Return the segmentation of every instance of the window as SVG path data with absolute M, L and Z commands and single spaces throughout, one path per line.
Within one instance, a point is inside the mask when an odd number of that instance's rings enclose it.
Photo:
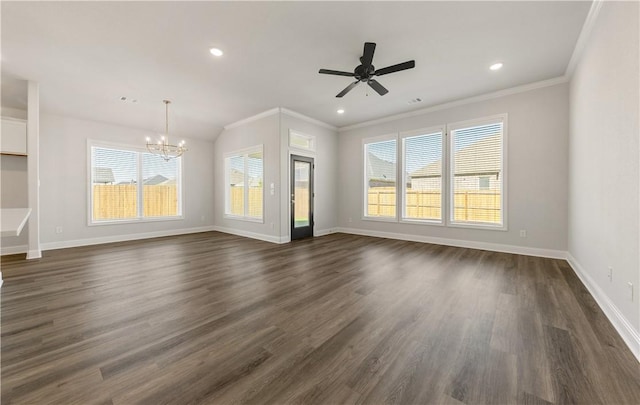
M 488 118 L 452 124 L 436 127 L 363 140 L 364 158 L 364 219 L 425 223 L 462 227 L 481 227 L 506 230 L 505 210 L 506 204 L 505 138 L 506 114 Z M 397 148 L 398 139 L 401 147 Z M 398 177 L 402 180 L 397 184 Z
M 258 221 L 262 221 L 263 217 L 263 150 L 262 145 L 245 150 L 231 153 L 225 156 L 226 188 L 226 194 L 225 215 L 231 218 Z
M 292 148 L 306 150 L 311 151 L 315 151 L 315 136 L 303 134 L 295 131 L 290 130 L 289 135 L 289 146 Z
M 132 148 L 117 146 L 103 146 L 93 142 L 90 147 L 91 176 L 90 183 L 90 224 L 136 221 L 147 219 L 181 218 L 181 158 L 173 159 L 167 162 L 160 157 Z
M 397 141 L 395 137 L 392 139 L 385 139 L 364 144 L 365 180 L 364 191 L 365 189 L 365 217 L 387 219 L 396 219 L 396 209 Z
M 427 221 L 438 223 L 442 223 L 443 189 L 443 128 L 431 128 L 433 129 L 422 130 L 401 134 L 402 142 L 402 157 L 404 178 L 402 199 L 403 203 L 402 220 Z
M 451 207 L 450 219 L 452 224 L 480 225 L 501 227 L 503 223 L 503 189 L 504 181 L 503 158 L 503 119 L 494 119 L 487 121 L 479 121 L 450 125 L 450 153 L 451 167 L 449 175 L 449 181 L 451 185 L 450 203 Z

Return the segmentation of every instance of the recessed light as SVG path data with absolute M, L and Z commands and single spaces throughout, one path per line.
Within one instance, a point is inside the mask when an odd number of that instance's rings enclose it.
M 223 55 L 223 51 L 217 48 L 211 48 L 210 51 L 211 54 L 218 57 Z
M 338 109 L 337 112 L 339 114 L 344 114 L 345 110 L 343 109 Z
M 503 63 L 498 62 L 493 64 L 489 67 L 491 69 L 489 70 L 495 71 L 501 69 L 503 67 Z

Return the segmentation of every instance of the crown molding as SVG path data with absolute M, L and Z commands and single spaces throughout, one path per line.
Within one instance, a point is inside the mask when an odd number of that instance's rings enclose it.
M 265 111 L 255 115 L 248 117 L 227 125 L 223 127 L 225 131 L 226 130 L 232 129 L 251 122 L 279 113 L 280 109 L 276 107 Z
M 566 75 L 554 78 L 545 80 L 509 88 L 490 93 L 457 100 L 416 110 L 412 111 L 388 116 L 381 118 L 363 122 L 338 128 L 339 133 L 355 129 L 401 119 L 413 117 L 433 112 L 447 109 L 459 106 L 521 93 L 552 86 L 567 82 L 569 79 Z
M 565 72 L 565 76 L 570 78 L 572 75 L 585 49 L 588 39 L 592 32 L 604 0 L 593 0 L 589 11 L 581 30 L 568 65 Z
M 286 108 L 281 107 L 280 110 L 282 113 L 301 120 L 323 127 L 335 131 L 339 129 L 332 125 L 302 114 Z

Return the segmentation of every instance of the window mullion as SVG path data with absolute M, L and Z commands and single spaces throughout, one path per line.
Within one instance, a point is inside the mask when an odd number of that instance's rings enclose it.
M 143 206 L 144 197 L 143 196 L 143 175 L 142 161 L 143 163 L 142 153 L 137 153 L 138 163 L 137 172 L 137 186 L 138 190 L 137 195 L 138 214 L 138 218 L 143 218 L 144 211 Z
M 244 195 L 244 202 L 243 206 L 244 210 L 244 218 L 249 218 L 249 176 L 248 171 L 249 163 L 248 165 L 249 154 L 245 152 L 244 159 L 244 185 L 243 189 Z

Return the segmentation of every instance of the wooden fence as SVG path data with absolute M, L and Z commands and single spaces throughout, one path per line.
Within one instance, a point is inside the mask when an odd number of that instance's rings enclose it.
M 93 184 L 93 220 L 119 219 L 136 218 L 138 209 L 137 192 L 138 186 L 134 184 L 117 185 Z M 143 185 L 143 213 L 145 217 L 174 216 L 178 215 L 178 196 L 177 187 L 174 183 L 173 185 Z
M 454 206 L 455 220 L 462 221 L 471 221 L 495 223 L 499 223 L 501 219 L 501 196 L 499 192 L 481 190 L 477 191 L 467 191 L 454 193 Z M 408 218 L 423 219 L 441 219 L 441 192 L 414 190 L 407 190 L 406 207 L 405 213 Z M 368 189 L 368 216 L 395 216 L 396 208 L 396 195 L 395 188 L 379 187 Z
M 263 187 L 249 187 L 248 192 L 249 205 L 248 206 L 248 216 L 261 218 L 263 214 Z M 244 186 L 231 186 L 231 215 L 244 216 Z

